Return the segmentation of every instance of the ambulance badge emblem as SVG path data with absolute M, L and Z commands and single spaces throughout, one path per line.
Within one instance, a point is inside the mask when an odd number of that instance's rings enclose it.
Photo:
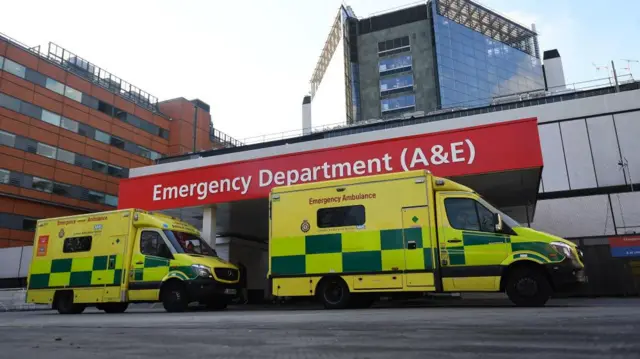
M 306 233 L 307 232 L 310 230 L 310 224 L 307 220 L 303 220 L 303 221 L 300 228 L 302 232 Z
M 59 238 L 63 238 L 65 233 L 64 230 L 65 229 L 60 229 L 59 234 L 58 233 Z

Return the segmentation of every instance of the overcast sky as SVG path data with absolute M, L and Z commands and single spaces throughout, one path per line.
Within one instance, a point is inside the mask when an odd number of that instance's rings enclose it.
M 238 139 L 267 134 L 301 129 L 301 99 L 308 91 L 308 83 L 341 0 L 238 0 L 234 1 L 206 0 L 170 0 L 50 1 L 22 0 L 2 2 L 1 32 L 30 46 L 43 45 L 54 42 L 163 100 L 181 96 L 189 99 L 198 98 L 210 104 L 214 125 L 220 130 Z M 597 71 L 594 65 L 603 66 L 614 60 L 619 74 L 628 73 L 624 59 L 640 60 L 640 0 L 480 0 L 483 4 L 526 25 L 535 22 L 538 28 L 541 50 L 556 48 L 561 52 L 568 83 L 607 77 L 605 68 Z M 359 17 L 412 3 L 405 0 L 347 0 Z M 630 63 L 635 78 L 640 77 L 640 63 Z

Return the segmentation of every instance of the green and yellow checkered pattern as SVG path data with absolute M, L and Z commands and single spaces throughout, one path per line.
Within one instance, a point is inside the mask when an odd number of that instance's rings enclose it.
M 102 286 L 108 286 L 110 285 L 119 286 L 122 282 L 123 255 L 111 255 L 109 256 L 100 256 L 77 258 L 53 259 L 37 259 L 33 261 L 29 278 L 29 289 L 72 288 L 76 288 Z
M 133 281 L 161 281 L 166 275 L 173 275 L 183 280 L 193 279 L 197 277 L 196 273 L 190 265 L 185 265 L 176 260 L 172 260 L 156 257 L 146 256 L 139 254 L 134 256 L 134 262 L 143 262 L 142 266 L 133 269 Z
M 373 231 L 364 231 L 310 235 L 297 237 L 275 238 L 271 239 L 271 276 L 288 276 L 333 273 L 369 273 L 406 270 L 420 270 L 431 271 L 433 267 L 433 254 L 429 243 L 424 241 L 422 228 L 408 228 Z M 416 249 L 407 250 L 405 243 L 415 241 Z

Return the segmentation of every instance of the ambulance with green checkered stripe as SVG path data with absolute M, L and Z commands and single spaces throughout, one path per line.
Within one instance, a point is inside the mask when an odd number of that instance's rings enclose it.
M 52 305 L 60 314 L 77 314 L 83 312 L 87 306 L 94 306 L 108 313 L 124 312 L 130 303 L 146 303 L 161 302 L 168 312 L 184 311 L 188 305 L 195 302 L 213 309 L 224 309 L 236 293 L 240 273 L 237 267 L 218 257 L 215 251 L 201 238 L 198 229 L 178 219 L 161 214 L 135 209 L 121 210 L 38 220 L 36 228 L 32 258 L 27 283 L 27 303 Z
M 441 293 L 481 292 L 505 292 L 516 306 L 542 306 L 556 293 L 574 290 L 586 281 L 581 250 L 570 241 L 529 228 L 517 222 L 490 204 L 472 189 L 450 180 L 434 176 L 427 171 L 404 172 L 292 185 L 273 188 L 270 195 L 269 279 L 274 297 L 316 297 L 329 309 L 367 307 L 380 298 L 409 298 Z

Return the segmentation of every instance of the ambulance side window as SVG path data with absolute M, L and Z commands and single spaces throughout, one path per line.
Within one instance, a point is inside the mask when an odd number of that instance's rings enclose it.
M 451 227 L 455 229 L 488 232 L 495 232 L 493 213 L 481 204 L 470 198 L 447 198 L 444 202 L 447 216 Z
M 68 253 L 85 252 L 90 251 L 92 242 L 92 236 L 86 236 L 84 237 L 70 237 L 65 239 L 63 245 L 63 253 Z
M 144 255 L 154 256 L 158 257 L 167 258 L 173 258 L 170 251 L 164 240 L 158 232 L 154 231 L 142 231 L 140 239 L 140 252 Z
M 366 221 L 365 214 L 365 207 L 362 205 L 356 205 L 354 206 L 350 206 L 327 208 L 322 208 L 317 211 L 317 224 L 319 228 L 343 227 L 363 225 Z

